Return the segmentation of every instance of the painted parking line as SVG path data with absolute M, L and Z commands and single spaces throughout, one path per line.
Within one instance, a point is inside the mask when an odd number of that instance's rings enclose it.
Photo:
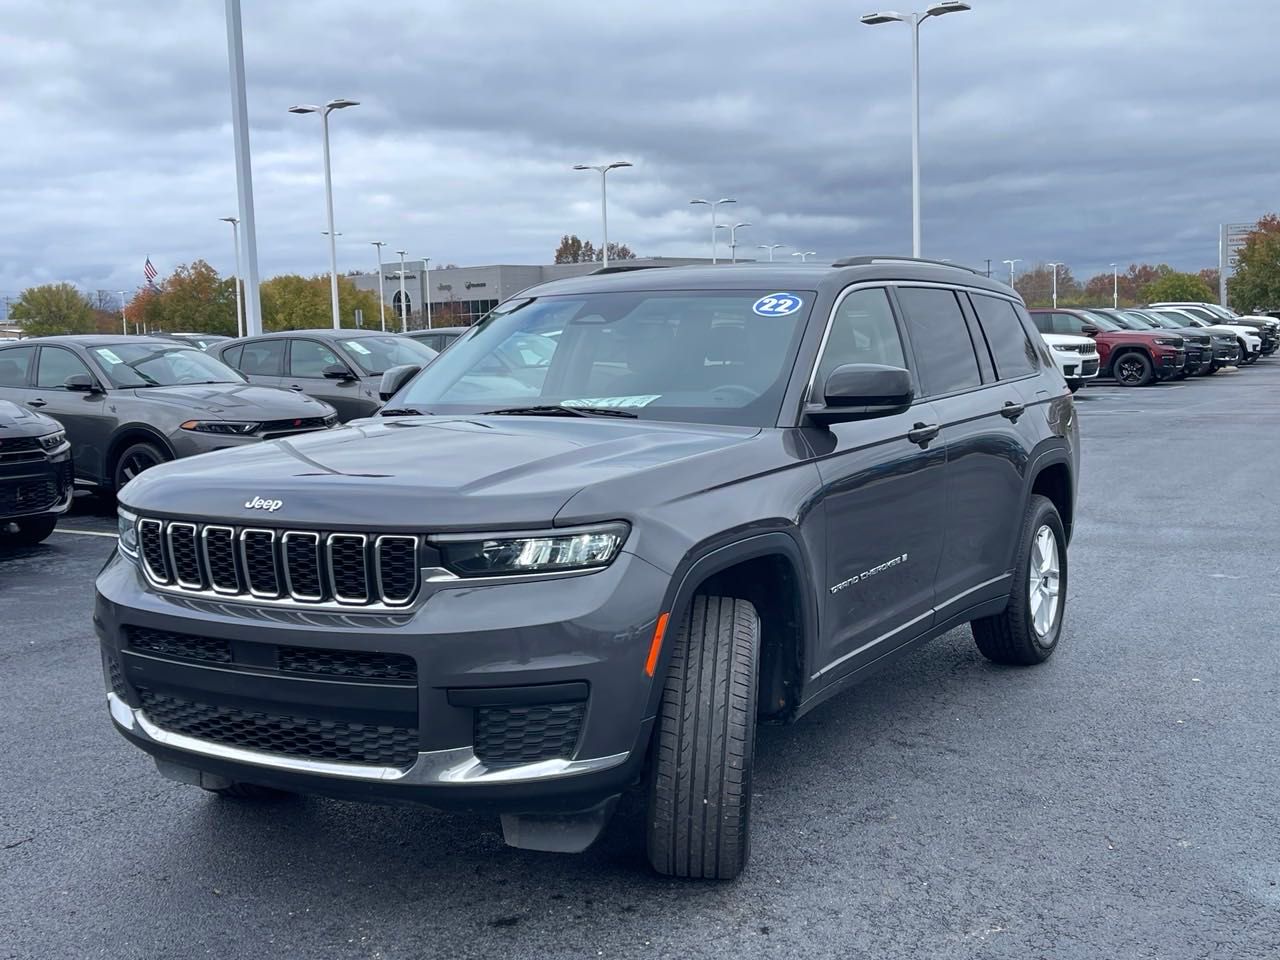
M 54 530 L 54 533 L 59 534 L 76 535 L 117 539 L 117 534 L 106 532 L 81 530 L 65 529 L 59 528 Z

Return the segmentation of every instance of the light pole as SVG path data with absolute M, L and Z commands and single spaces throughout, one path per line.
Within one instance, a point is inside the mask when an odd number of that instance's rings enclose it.
M 262 320 L 250 151 L 240 0 L 225 0 L 225 13 L 231 86 L 233 135 L 238 203 L 238 215 L 244 228 L 245 258 L 244 302 L 246 326 L 249 334 L 262 334 Z
M 753 226 L 750 222 L 740 222 L 730 226 L 730 235 L 731 263 L 736 264 L 736 229 Z
M 912 256 L 921 257 L 920 167 L 919 143 L 920 139 L 919 50 L 919 34 L 921 24 L 927 19 L 951 13 L 964 12 L 971 9 L 970 4 L 957 0 L 932 4 L 923 13 L 915 12 L 903 14 L 891 11 L 869 14 L 862 17 L 861 22 L 868 25 L 876 25 L 893 22 L 902 22 L 910 24 L 912 33 Z
M 400 258 L 401 266 L 399 272 L 400 312 L 401 317 L 402 333 L 407 332 L 407 323 L 405 281 L 405 250 L 396 251 Z
M 431 258 L 428 257 L 423 259 L 423 263 L 426 319 L 428 329 L 432 329 L 431 296 L 429 263 Z
M 121 290 L 119 294 L 121 301 L 122 334 L 127 335 L 127 319 L 126 310 L 125 291 Z
M 380 313 L 381 331 L 386 332 L 385 309 L 385 298 L 383 282 L 383 264 L 381 254 L 381 249 L 386 243 L 382 241 L 371 241 L 370 243 L 377 248 L 378 270 L 378 286 L 380 306 Z
M 336 255 L 336 236 L 334 226 L 328 118 L 332 111 L 358 105 L 357 101 L 344 98 L 337 98 L 321 106 L 315 105 L 296 105 L 289 108 L 289 112 L 297 114 L 320 113 L 322 122 L 324 175 L 330 258 L 332 323 L 334 330 L 341 327 L 338 289 Z
M 816 251 L 807 251 L 805 252 L 793 252 L 790 256 L 796 257 L 800 257 L 802 263 L 807 263 L 807 258 L 810 256 L 816 256 Z
M 1053 270 L 1052 291 L 1052 305 L 1055 310 L 1058 305 L 1057 282 L 1058 268 L 1064 264 L 1051 262 L 1046 264 Z
M 785 244 L 778 243 L 774 244 L 758 244 L 758 248 L 767 250 L 769 262 L 774 262 L 774 251 L 779 248 L 785 247 Z
M 602 165 L 575 164 L 573 169 L 578 171 L 593 170 L 600 172 L 601 184 L 601 203 L 603 242 L 603 267 L 608 268 L 607 198 L 607 174 L 610 170 L 633 166 L 629 161 L 618 161 Z
M 736 203 L 736 198 L 722 198 L 714 201 L 703 199 L 695 199 L 690 201 L 690 205 L 707 205 L 711 212 L 711 234 L 712 262 L 714 266 L 717 262 L 716 245 L 716 232 L 717 228 L 716 217 L 716 207 L 721 204 Z
M 236 266 L 235 279 L 237 335 L 241 337 L 245 335 L 243 322 L 240 280 L 241 269 L 239 239 L 239 219 L 235 217 L 224 217 L 219 219 L 232 225 L 233 235 L 233 243 L 235 247 L 235 262 Z
M 1016 290 L 1015 283 L 1016 276 L 1015 273 L 1015 265 L 1021 261 L 1021 258 L 1009 260 L 1007 259 L 1002 262 L 1007 265 L 1008 265 L 1010 273 L 1010 286 Z
M 1118 309 L 1118 265 L 1115 263 L 1110 264 L 1113 270 L 1113 309 Z

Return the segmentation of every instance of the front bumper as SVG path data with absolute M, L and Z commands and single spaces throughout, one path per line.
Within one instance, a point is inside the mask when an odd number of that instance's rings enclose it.
M 69 509 L 74 495 L 74 471 L 70 445 L 64 443 L 61 448 L 37 458 L 7 461 L 0 457 L 0 524 L 31 517 L 63 514 Z
M 643 669 L 668 577 L 645 561 L 624 552 L 606 569 L 592 574 L 497 584 L 425 584 L 426 598 L 413 609 L 373 614 L 329 613 L 157 593 L 132 563 L 116 555 L 100 573 L 95 613 L 112 720 L 126 738 L 155 757 L 162 772 L 204 776 L 361 800 L 419 802 L 442 808 L 517 813 L 584 809 L 617 793 L 640 774 L 652 724 L 652 682 Z M 555 756 L 495 760 L 487 716 L 524 714 L 522 736 L 543 737 L 528 720 L 551 691 L 582 690 L 574 743 Z M 319 661 L 357 655 L 410 658 L 416 670 L 413 682 L 392 682 L 345 674 L 320 677 L 286 673 L 279 664 L 300 651 Z M 180 648 L 141 647 L 138 631 L 190 639 Z M 351 743 L 368 745 L 367 760 L 353 759 Z

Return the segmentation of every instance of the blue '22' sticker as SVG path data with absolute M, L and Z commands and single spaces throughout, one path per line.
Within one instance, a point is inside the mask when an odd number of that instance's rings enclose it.
M 752 309 L 755 314 L 768 317 L 778 317 L 787 316 L 796 312 L 802 307 L 802 300 L 794 294 L 778 292 L 761 298 L 754 303 Z

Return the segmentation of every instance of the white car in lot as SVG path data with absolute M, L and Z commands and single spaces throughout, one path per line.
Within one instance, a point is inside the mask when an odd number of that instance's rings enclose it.
M 1159 307 L 1150 311 L 1173 317 L 1179 322 L 1189 326 L 1199 327 L 1213 333 L 1234 334 L 1242 348 L 1242 362 L 1252 362 L 1261 356 L 1263 342 L 1256 327 L 1227 323 L 1229 322 L 1211 323 L 1183 308 Z
M 1073 393 L 1077 391 L 1089 380 L 1097 377 L 1099 370 L 1099 358 L 1095 342 L 1090 337 L 1047 333 L 1041 333 L 1041 337 L 1049 346 L 1054 360 Z

